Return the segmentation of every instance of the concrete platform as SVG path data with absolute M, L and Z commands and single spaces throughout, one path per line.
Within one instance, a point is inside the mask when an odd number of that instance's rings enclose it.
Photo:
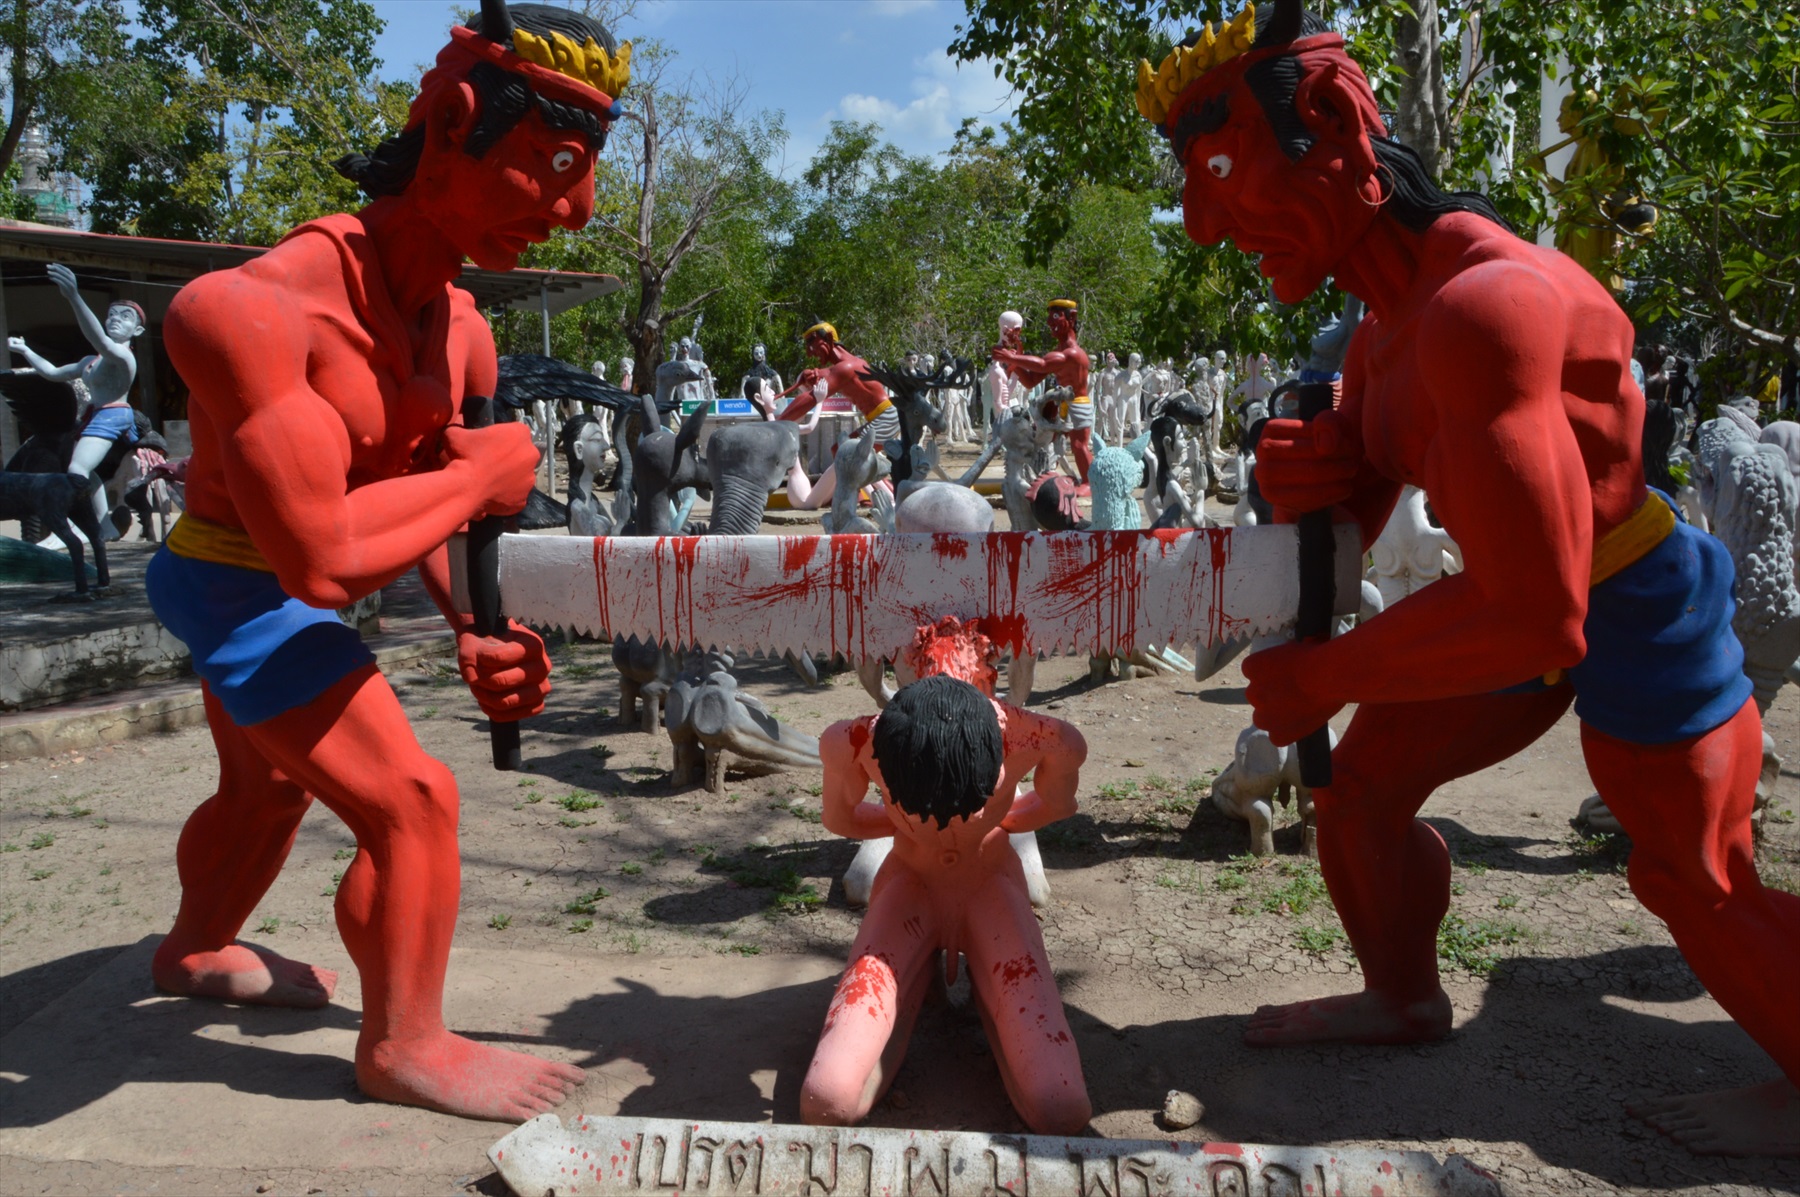
M 435 1178 L 488 1172 L 485 1151 L 511 1127 L 368 1101 L 354 1087 L 352 1062 L 361 1001 L 356 972 L 335 943 L 318 963 L 341 970 L 336 1001 L 319 1012 L 236 1007 L 159 995 L 149 980 L 154 935 L 115 953 L 87 978 L 0 1039 L 0 1155 L 61 1162 L 107 1161 L 150 1169 L 257 1170 L 400 1174 Z M 693 1109 L 724 1109 L 752 1121 L 774 1115 L 776 1075 L 792 1081 L 804 1070 L 838 964 L 822 957 L 733 958 L 729 968 L 679 969 L 647 957 L 460 949 L 452 952 L 446 1008 L 447 1022 L 461 1033 L 587 1067 L 591 1077 L 568 1108 L 591 1114 L 675 1115 Z

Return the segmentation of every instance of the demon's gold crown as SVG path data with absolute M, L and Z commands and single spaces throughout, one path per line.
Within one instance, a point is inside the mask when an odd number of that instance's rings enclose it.
M 1176 46 L 1156 70 L 1145 60 L 1140 60 L 1138 67 L 1137 103 L 1140 113 L 1153 124 L 1162 125 L 1181 92 L 1209 71 L 1250 49 L 1256 38 L 1256 9 L 1250 4 L 1230 23 L 1221 22 L 1216 34 L 1211 22 L 1207 23 L 1192 46 Z

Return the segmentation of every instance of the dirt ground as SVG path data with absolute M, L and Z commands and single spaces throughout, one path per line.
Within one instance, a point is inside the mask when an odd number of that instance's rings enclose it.
M 1308 1144 L 1359 1142 L 1467 1154 L 1518 1193 L 1740 1193 L 1800 1190 L 1800 1163 L 1694 1158 L 1627 1117 L 1621 1104 L 1636 1097 L 1747 1083 L 1773 1075 L 1772 1065 L 1702 992 L 1661 926 L 1632 898 L 1622 874 L 1629 844 L 1577 834 L 1570 819 L 1589 790 L 1571 718 L 1515 760 L 1445 788 L 1424 810 L 1455 856 L 1452 911 L 1439 945 L 1457 1031 L 1430 1047 L 1253 1051 L 1237 1042 L 1246 1015 L 1261 1005 L 1355 986 L 1357 969 L 1290 813 L 1270 860 L 1246 857 L 1247 829 L 1213 809 L 1208 788 L 1250 718 L 1236 667 L 1198 685 L 1190 675 L 1089 686 L 1085 659 L 1042 663 L 1033 705 L 1076 723 L 1090 742 L 1079 815 L 1040 834 L 1054 897 L 1041 922 L 1083 1056 L 1099 1135 L 1166 1139 L 1154 1116 L 1171 1087 L 1204 1101 L 1205 1120 L 1174 1138 Z M 605 646 L 553 639 L 557 687 L 546 713 L 525 725 L 525 773 L 492 771 L 484 722 L 451 669 L 427 665 L 392 677 L 425 748 L 454 768 L 462 794 L 463 885 L 448 1008 L 477 984 L 500 1006 L 540 1012 L 531 1048 L 586 1065 L 595 1077 L 563 1112 L 796 1121 L 798 1089 L 832 984 L 857 925 L 839 882 L 854 846 L 822 831 L 816 772 L 731 778 L 724 795 L 669 787 L 670 744 L 619 722 L 617 681 Z M 268 1053 L 239 1041 L 219 1066 L 190 1030 L 153 1051 L 193 1100 L 144 1114 L 153 1133 L 188 1143 L 190 1166 L 125 1158 L 55 1127 L 121 1090 L 149 1064 L 112 1055 L 104 1018 L 68 1064 L 86 1079 L 54 1089 L 41 1073 L 42 1040 L 108 965 L 128 964 L 131 1009 L 156 999 L 136 967 L 177 906 L 174 848 L 183 819 L 217 780 L 208 732 L 198 729 L 79 754 L 0 765 L 0 1185 L 5 1194 L 83 1192 L 503 1192 L 481 1152 L 506 1128 L 412 1110 L 403 1125 L 438 1145 L 429 1160 L 351 1168 L 305 1163 L 316 1119 L 336 1108 L 381 1128 L 401 1117 L 354 1095 L 345 1059 L 322 1057 L 319 1090 L 233 1080 Z M 872 1123 L 1018 1131 L 963 984 L 924 1017 L 896 1086 Z M 281 876 L 245 933 L 289 955 L 344 967 L 330 897 L 354 847 L 342 823 L 315 805 Z M 848 672 L 808 690 L 779 665 L 755 660 L 739 676 L 783 720 L 809 732 L 876 708 Z M 357 1010 L 354 973 L 326 1012 L 259 1012 L 246 1034 L 331 1030 L 344 1058 Z M 1800 878 L 1789 769 L 1765 838 L 1765 876 L 1791 890 Z M 1784 691 L 1767 721 L 1783 759 L 1800 763 L 1800 696 Z M 239 1112 L 267 1098 L 282 1112 L 249 1134 Z M 689 1028 L 690 1039 L 658 1037 L 657 1026 Z

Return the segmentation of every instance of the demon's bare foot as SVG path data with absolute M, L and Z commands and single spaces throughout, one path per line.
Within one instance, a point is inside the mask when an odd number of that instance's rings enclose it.
M 166 938 L 153 959 L 153 979 L 158 988 L 169 993 L 241 1003 L 317 1009 L 330 1003 L 338 973 L 287 958 L 257 945 L 234 943 L 218 950 L 184 951 L 173 935 Z
M 1433 997 L 1420 1002 L 1400 1004 L 1373 990 L 1275 1006 L 1262 1006 L 1251 1018 L 1242 1039 L 1249 1046 L 1280 1046 L 1320 1043 L 1398 1044 L 1438 1040 L 1450 1032 L 1452 1021 L 1452 1007 L 1448 997 L 1440 988 Z
M 580 1068 L 477 1043 L 446 1031 L 420 1039 L 377 1043 L 366 1054 L 358 1049 L 357 1083 L 365 1094 L 378 1100 L 418 1106 L 467 1117 L 516 1122 L 529 1119 L 560 1104 L 586 1077 Z
M 1627 1106 L 1628 1112 L 1695 1153 L 1738 1156 L 1800 1156 L 1800 1093 L 1788 1079 L 1783 1078 L 1752 1086 L 1683 1096 L 1674 1096 Z

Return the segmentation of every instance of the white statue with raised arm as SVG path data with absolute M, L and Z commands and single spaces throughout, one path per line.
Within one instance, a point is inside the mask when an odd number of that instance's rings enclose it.
M 91 397 L 92 406 L 70 460 L 68 472 L 88 477 L 121 437 L 129 444 L 137 442 L 135 415 L 128 397 L 137 370 L 131 340 L 144 331 L 144 312 L 132 301 L 116 301 L 108 307 L 105 322 L 99 320 L 81 297 L 75 275 L 66 267 L 52 262 L 46 272 L 72 308 L 77 324 L 96 353 L 64 366 L 55 366 L 29 348 L 22 337 L 10 337 L 7 345 L 44 378 L 67 383 L 81 381 Z M 91 495 L 104 537 L 111 539 L 118 535 L 109 517 L 104 488 L 96 487 Z

